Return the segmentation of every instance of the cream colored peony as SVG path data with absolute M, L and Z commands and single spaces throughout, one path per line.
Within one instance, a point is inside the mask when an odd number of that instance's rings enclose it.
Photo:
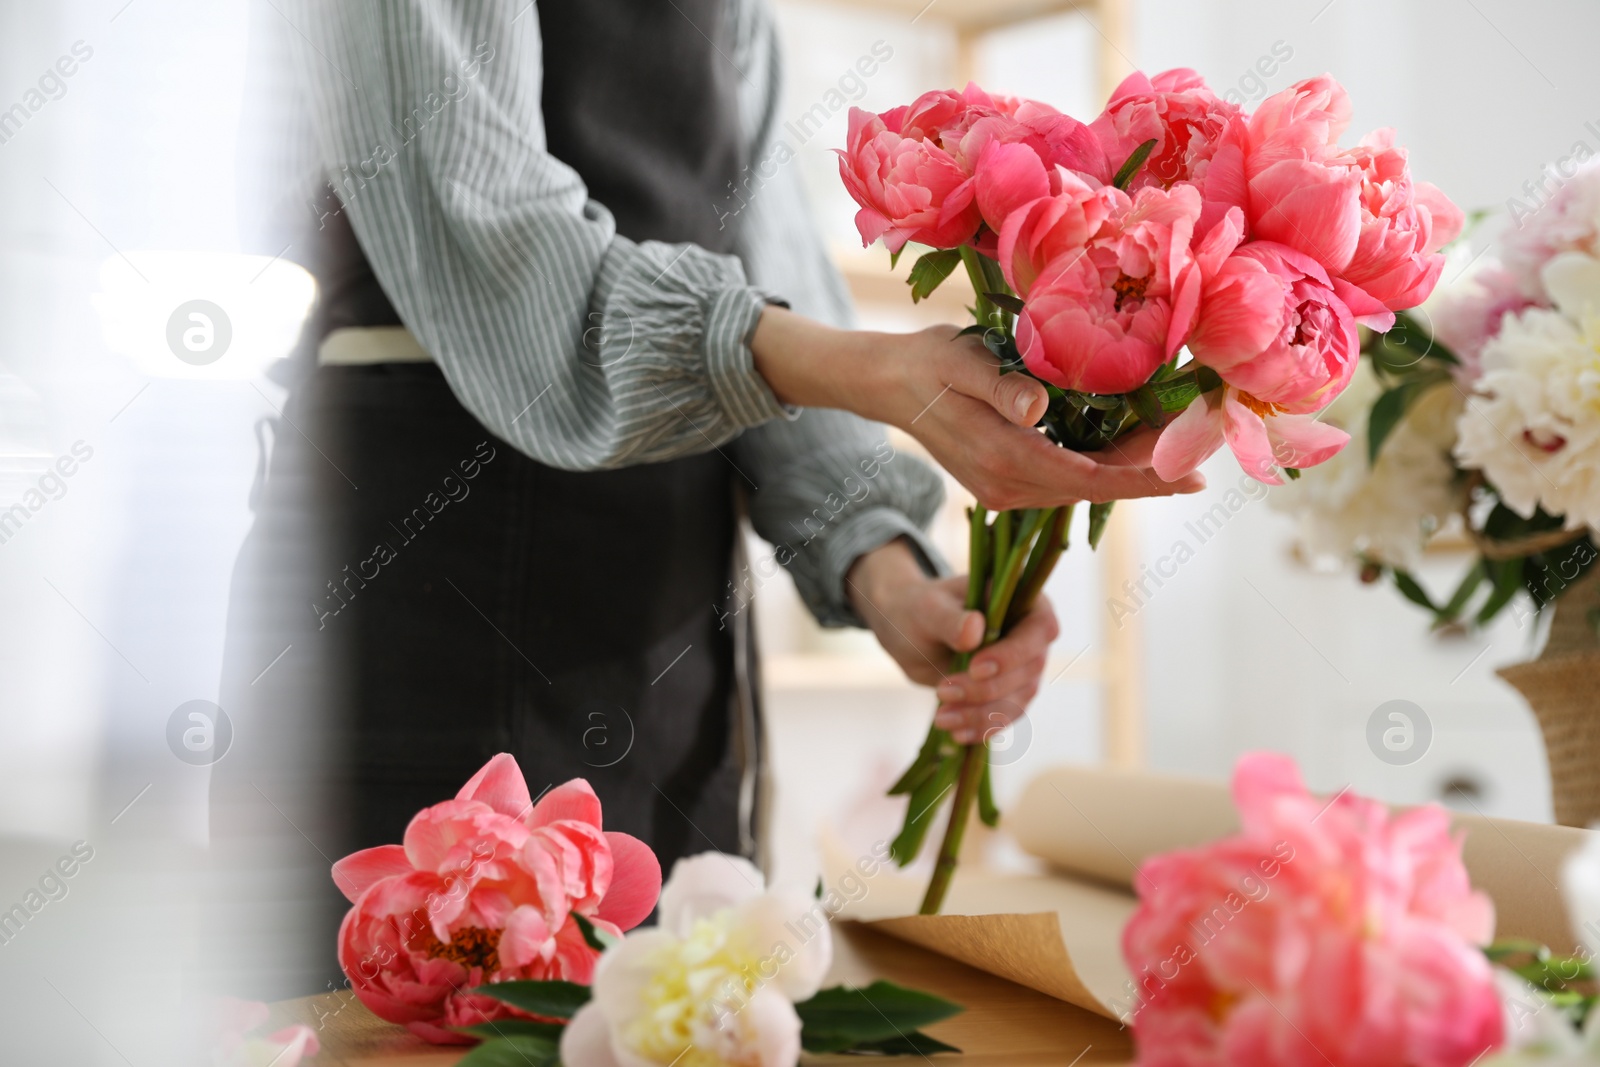
M 1529 518 L 1539 506 L 1551 515 L 1564 516 L 1567 529 L 1600 526 L 1600 302 L 1590 302 L 1587 293 L 1600 294 L 1600 262 L 1594 267 L 1573 261 L 1557 271 L 1545 270 L 1561 310 L 1529 309 L 1504 319 L 1500 333 L 1484 347 L 1484 374 L 1460 421 L 1455 455 L 1464 468 L 1481 470 L 1509 508 Z
M 762 873 L 745 860 L 714 852 L 678 861 L 660 895 L 659 927 L 634 931 L 602 956 L 592 984 L 593 999 L 574 1016 L 561 1039 L 560 1058 L 567 1067 L 791 1067 L 799 1059 L 801 1023 L 792 1004 L 814 997 L 831 962 L 831 934 L 826 915 L 810 895 L 800 891 L 764 890 Z
M 1463 399 L 1450 383 L 1438 386 L 1419 398 L 1386 440 L 1375 467 L 1368 464 L 1366 443 L 1369 415 L 1383 388 L 1367 360 L 1361 361 L 1347 390 L 1327 408 L 1321 420 L 1349 432 L 1353 443 L 1325 463 L 1304 471 L 1299 479 L 1271 491 L 1270 506 L 1297 518 L 1299 544 L 1315 564 L 1336 566 L 1359 554 L 1395 566 L 1410 568 L 1416 565 L 1425 542 L 1459 507 L 1460 491 L 1454 484 L 1450 452 Z

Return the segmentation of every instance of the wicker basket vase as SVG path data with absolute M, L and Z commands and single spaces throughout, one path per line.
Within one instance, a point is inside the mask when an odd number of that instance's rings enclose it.
M 1591 570 L 1554 602 L 1550 632 L 1544 651 L 1532 661 L 1503 668 L 1497 672 L 1524 696 L 1539 724 L 1547 752 L 1556 822 L 1583 828 L 1600 821 L 1600 641 L 1590 620 L 1592 612 L 1600 611 L 1600 567 Z

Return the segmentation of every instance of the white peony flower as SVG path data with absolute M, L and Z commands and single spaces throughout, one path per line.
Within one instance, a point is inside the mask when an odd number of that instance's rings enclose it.
M 1600 526 L 1600 299 L 1574 319 L 1559 311 L 1535 308 L 1505 318 L 1499 334 L 1484 347 L 1484 374 L 1458 425 L 1459 439 L 1454 452 L 1463 467 L 1481 469 L 1509 508 L 1528 518 L 1541 506 L 1551 515 L 1564 516 L 1567 529 Z M 1588 280 L 1596 283 L 1595 295 L 1600 297 L 1600 270 L 1592 274 L 1580 263 L 1556 270 L 1565 308 L 1574 308 Z
M 678 861 L 661 893 L 658 927 L 634 931 L 602 956 L 593 980 L 592 999 L 572 1019 L 561 1040 L 560 1059 L 568 1067 L 791 1067 L 799 1059 L 801 1022 L 792 1005 L 815 996 L 832 960 L 831 934 L 826 915 L 811 895 L 801 891 L 765 890 L 762 874 L 746 860 L 714 852 Z
M 1459 491 L 1454 485 L 1450 451 L 1455 439 L 1455 420 L 1463 405 L 1460 393 L 1450 385 L 1437 386 L 1417 400 L 1386 440 L 1375 468 L 1368 465 L 1366 442 L 1369 415 L 1383 388 L 1366 359 L 1360 362 L 1348 388 L 1325 411 L 1321 420 L 1350 432 L 1352 443 L 1325 463 L 1305 471 L 1299 479 L 1274 489 L 1269 498 L 1272 508 L 1297 517 L 1300 545 L 1315 562 L 1341 564 L 1356 554 L 1408 569 L 1416 565 L 1426 540 L 1459 507 Z
M 1517 280 L 1525 296 L 1542 303 L 1559 303 L 1548 276 L 1550 265 L 1567 253 L 1575 253 L 1589 260 L 1600 255 L 1600 164 L 1582 168 L 1545 203 L 1530 212 L 1513 212 L 1512 224 L 1501 236 L 1502 260 L 1506 268 Z

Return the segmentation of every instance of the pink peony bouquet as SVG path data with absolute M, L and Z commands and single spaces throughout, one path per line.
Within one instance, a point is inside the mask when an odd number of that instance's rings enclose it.
M 1123 932 L 1123 950 L 1135 983 L 1131 1022 L 1142 1067 L 1466 1067 L 1503 1043 L 1504 1019 L 1494 971 L 1484 951 L 1494 930 L 1493 904 L 1471 888 L 1446 811 L 1433 805 L 1391 816 L 1383 804 L 1344 792 L 1327 801 L 1311 796 L 1288 757 L 1256 752 L 1241 758 L 1232 789 L 1242 825 L 1241 833 L 1211 844 L 1153 857 L 1140 868 L 1138 908 Z
M 593 942 L 600 931 L 616 937 L 643 921 L 655 907 L 661 884 L 661 869 L 651 849 L 630 835 L 602 830 L 600 802 L 588 783 L 578 778 L 548 791 L 535 804 L 513 756 L 495 755 L 455 796 L 418 813 L 407 828 L 403 845 L 386 845 L 357 852 L 335 863 L 332 877 L 353 904 L 339 931 L 339 961 L 358 999 L 377 1015 L 436 1043 L 468 1043 L 474 1038 L 462 1028 L 527 1016 L 479 990 L 487 984 L 523 979 L 554 979 L 587 985 L 600 954 Z
M 1028 373 L 1046 384 L 1051 400 L 1040 427 L 1059 446 L 1085 451 L 1105 449 L 1142 426 L 1159 432 L 1152 463 L 1162 479 L 1180 479 L 1226 444 L 1251 476 L 1274 486 L 1334 456 L 1350 438 L 1316 416 L 1347 387 L 1358 362 L 1361 324 L 1382 332 L 1432 291 L 1444 264 L 1438 250 L 1462 229 L 1463 215 L 1437 188 L 1411 178 L 1405 152 L 1386 129 L 1343 147 L 1351 104 L 1332 77 L 1309 78 L 1264 101 L 1252 115 L 1214 94 L 1192 70 L 1126 78 L 1101 114 L 1087 125 L 1042 103 L 990 95 L 978 88 L 932 92 L 881 115 L 852 109 L 840 176 L 860 208 L 855 221 L 865 244 L 881 240 L 896 259 L 908 244 L 928 246 L 909 271 L 912 299 L 922 299 L 962 265 L 975 288 L 976 332 L 1008 372 Z M 1025 613 L 1065 545 L 1072 508 L 998 512 L 992 519 L 980 506 L 972 511 L 969 607 L 987 612 L 989 642 Z M 923 910 L 938 911 L 972 804 L 993 824 L 985 746 L 959 746 L 937 727 L 894 791 L 912 797 L 894 856 L 904 864 L 916 855 L 945 793 L 952 793 L 951 817 Z M 1090 507 L 1088 540 L 1097 545 L 1111 504 Z

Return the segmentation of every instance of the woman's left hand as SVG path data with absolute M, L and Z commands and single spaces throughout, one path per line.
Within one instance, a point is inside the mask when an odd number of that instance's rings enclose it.
M 847 588 L 854 608 L 910 679 L 936 688 L 941 703 L 934 722 L 964 744 L 979 742 L 1021 716 L 1039 688 L 1049 646 L 1060 631 L 1050 603 L 1041 595 L 1030 612 L 1005 637 L 975 655 L 965 672 L 949 673 L 955 653 L 977 649 L 985 632 L 983 614 L 965 609 L 966 577 L 928 578 L 909 546 L 899 539 L 861 556 L 847 574 Z

